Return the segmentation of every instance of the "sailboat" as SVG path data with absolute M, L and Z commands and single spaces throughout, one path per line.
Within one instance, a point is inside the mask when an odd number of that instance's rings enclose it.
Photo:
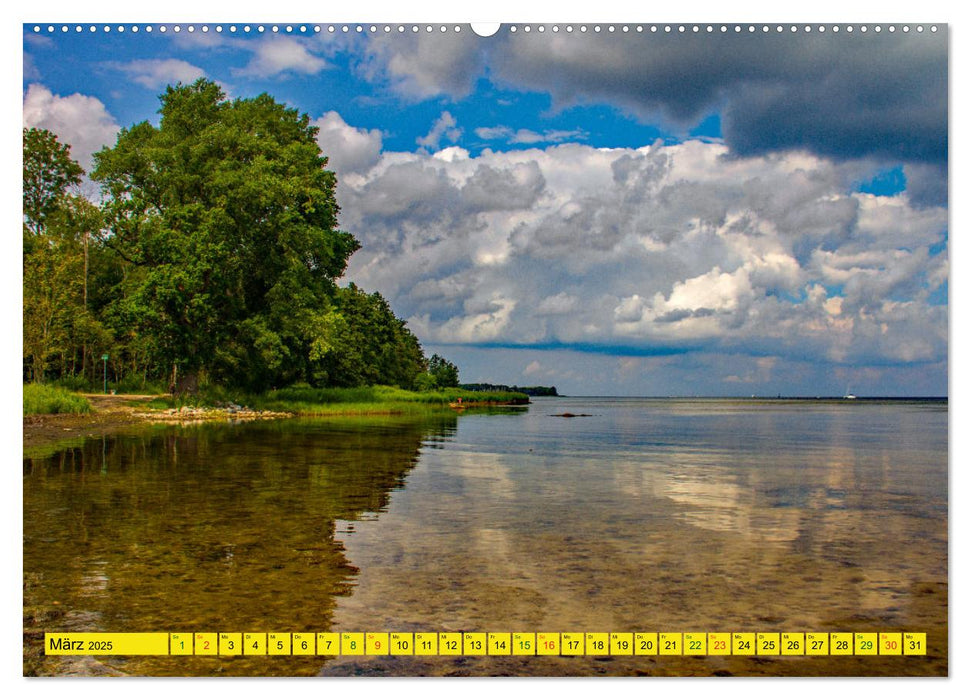
M 850 392 L 849 387 L 847 387 L 847 392 L 843 397 L 843 399 L 848 400 L 853 400 L 857 399 L 857 396 L 851 393 Z

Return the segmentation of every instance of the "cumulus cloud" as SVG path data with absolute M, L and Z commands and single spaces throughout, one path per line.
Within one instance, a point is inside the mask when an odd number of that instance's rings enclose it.
M 831 31 L 794 40 L 788 33 L 662 33 L 549 33 L 542 37 L 504 32 L 485 41 L 466 34 L 378 37 L 369 43 L 368 77 L 382 79 L 401 95 L 417 99 L 446 94 L 456 99 L 468 95 L 478 78 L 487 77 L 504 88 L 550 92 L 557 110 L 580 104 L 613 104 L 647 123 L 658 123 L 684 134 L 713 112 L 721 112 L 725 142 L 737 153 L 749 155 L 801 149 L 837 159 L 872 157 L 896 162 L 941 164 L 947 157 L 947 31 L 935 33 L 885 33 L 857 37 Z M 503 137 L 502 127 L 484 127 L 487 139 Z M 933 190 L 940 202 L 940 179 Z
M 180 59 L 141 59 L 121 64 L 112 64 L 117 69 L 129 75 L 133 81 L 149 89 L 158 89 L 167 85 L 179 83 L 190 84 L 205 76 L 205 72 L 200 68 Z
M 491 39 L 482 39 L 469 31 L 457 33 L 452 32 L 428 34 L 424 33 L 386 36 L 380 35 L 370 37 L 366 48 L 367 54 L 358 67 L 358 71 L 369 80 L 386 81 L 395 92 L 408 99 L 418 100 L 445 94 L 462 98 L 471 92 L 477 79 L 484 69 L 486 57 L 486 47 Z
M 459 138 L 461 134 L 461 129 L 457 127 L 457 121 L 448 111 L 444 111 L 435 122 L 427 135 L 416 139 L 418 145 L 430 148 L 437 149 L 442 141 L 444 139 L 450 142 L 455 143 Z
M 347 278 L 386 294 L 427 346 L 470 345 L 597 350 L 644 357 L 705 350 L 755 357 L 774 357 L 784 364 L 810 362 L 892 364 L 947 362 L 947 309 L 929 300 L 947 278 L 947 259 L 940 246 L 947 230 L 947 210 L 911 204 L 906 192 L 889 198 L 851 192 L 859 171 L 806 152 L 738 157 L 724 144 L 690 141 L 675 145 L 655 144 L 638 149 L 597 149 L 574 143 L 504 152 L 458 153 L 384 153 L 366 173 L 341 185 L 342 225 L 360 238 L 364 246 L 351 260 Z M 781 367 L 766 363 L 726 369 L 726 384 L 770 381 Z
M 275 37 L 252 43 L 254 55 L 244 68 L 234 70 L 234 74 L 264 78 L 293 75 L 315 75 L 327 67 L 327 62 L 310 51 L 304 43 L 292 37 Z
M 323 152 L 329 159 L 329 166 L 339 174 L 351 173 L 366 170 L 377 163 L 382 149 L 382 132 L 377 129 L 360 129 L 349 126 L 337 112 L 329 111 L 312 123 L 318 128 L 317 141 Z
M 23 100 L 23 122 L 25 127 L 45 128 L 56 134 L 63 143 L 70 144 L 72 157 L 77 160 L 86 171 L 90 171 L 93 163 L 93 153 L 114 142 L 119 126 L 100 100 L 78 93 L 66 96 L 57 95 L 42 84 L 30 84 Z

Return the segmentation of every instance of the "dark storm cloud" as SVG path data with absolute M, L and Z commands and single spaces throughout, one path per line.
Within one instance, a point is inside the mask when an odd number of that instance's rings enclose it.
M 556 109 L 582 104 L 612 104 L 648 123 L 660 123 L 684 134 L 710 114 L 721 113 L 724 140 L 738 155 L 755 155 L 774 151 L 803 150 L 838 159 L 866 158 L 914 163 L 943 163 L 947 152 L 947 30 L 902 33 L 846 31 L 804 32 L 749 31 L 734 32 L 733 26 L 725 33 L 634 32 L 624 33 L 502 33 L 487 41 L 454 39 L 445 47 L 448 61 L 441 61 L 441 37 L 420 35 L 403 42 L 382 42 L 379 53 L 393 84 L 410 97 L 449 94 L 455 97 L 467 96 L 476 78 L 486 75 L 503 87 L 550 93 Z M 438 72 L 443 63 L 449 67 L 447 80 Z
M 735 152 L 750 155 L 779 150 L 802 149 L 837 158 L 870 157 L 919 162 L 941 162 L 947 155 L 947 31 L 917 33 L 849 33 L 777 34 L 773 32 L 694 34 L 561 35 L 551 39 L 517 34 L 508 41 L 508 49 L 496 54 L 499 79 L 531 89 L 550 90 L 558 106 L 604 101 L 616 104 L 645 120 L 660 118 L 675 126 L 690 127 L 715 110 L 722 112 L 724 137 Z

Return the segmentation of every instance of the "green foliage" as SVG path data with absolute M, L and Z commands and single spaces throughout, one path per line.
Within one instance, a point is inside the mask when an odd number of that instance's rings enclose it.
M 84 367 L 91 357 L 91 349 L 103 343 L 104 330 L 87 306 L 88 243 L 100 226 L 100 212 L 93 204 L 68 190 L 80 182 L 81 167 L 69 157 L 69 147 L 59 143 L 54 135 L 44 130 L 24 129 L 23 179 L 24 207 L 23 246 L 23 352 L 30 379 L 42 381 L 49 368 L 63 374 Z
M 44 129 L 24 128 L 23 133 L 23 210 L 25 225 L 33 234 L 41 233 L 45 228 L 48 217 L 60 211 L 62 199 L 70 187 L 80 184 L 83 171 L 79 164 L 70 158 L 70 146 L 61 144 L 53 133 Z
M 73 192 L 84 172 L 52 133 L 37 129 L 24 130 L 24 377 L 37 381 L 57 379 L 72 386 L 101 388 L 106 369 L 110 386 L 124 392 L 170 388 L 177 394 L 195 393 L 200 386 L 225 386 L 258 395 L 275 387 L 306 383 L 313 386 L 350 388 L 381 384 L 408 389 L 433 389 L 458 385 L 458 368 L 437 355 L 427 361 L 418 340 L 380 294 L 335 284 L 359 244 L 352 235 L 337 229 L 336 180 L 318 146 L 309 118 L 267 96 L 230 100 L 209 80 L 167 88 L 162 97 L 158 127 L 146 121 L 121 130 L 115 145 L 97 152 L 91 177 L 102 186 L 103 203 L 100 209 Z
M 453 388 L 435 391 L 412 391 L 383 385 L 346 388 L 315 388 L 305 384 L 273 391 L 257 396 L 242 396 L 238 402 L 253 408 L 317 415 L 403 413 L 425 410 L 449 409 L 462 399 L 463 404 L 490 403 L 517 404 L 529 402 L 524 394 L 508 392 L 471 392 Z
M 329 343 L 312 356 L 312 380 L 317 384 L 344 387 L 384 384 L 413 388 L 416 376 L 424 366 L 424 357 L 418 340 L 394 314 L 385 299 L 379 293 L 367 294 L 351 283 L 347 288 L 336 289 L 334 310 L 329 319 Z
M 122 131 L 115 146 L 98 152 L 93 176 L 108 197 L 104 215 L 111 234 L 107 244 L 127 263 L 128 271 L 113 311 L 140 335 L 152 339 L 144 348 L 161 366 L 176 365 L 181 373 L 205 370 L 212 379 L 265 387 L 305 373 L 311 347 L 328 343 L 330 302 L 336 279 L 359 244 L 350 234 L 337 230 L 336 177 L 326 167 L 308 118 L 266 96 L 228 101 L 216 84 L 201 79 L 190 86 L 169 87 L 163 96 L 159 127 L 144 122 Z
M 23 385 L 23 415 L 67 413 L 76 414 L 83 414 L 91 411 L 91 406 L 87 399 L 62 388 L 40 384 L 33 383 Z
M 435 354 L 428 360 L 428 373 L 434 381 L 434 386 L 438 388 L 444 388 L 457 387 L 459 383 L 458 367 L 439 355 Z

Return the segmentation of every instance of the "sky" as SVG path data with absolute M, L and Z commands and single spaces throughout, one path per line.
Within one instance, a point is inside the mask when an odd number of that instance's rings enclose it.
M 553 386 L 570 395 L 946 395 L 948 385 L 947 28 L 900 24 L 847 28 L 763 25 L 698 26 L 603 25 L 504 25 L 494 37 L 477 37 L 469 28 L 381 25 L 292 25 L 228 24 L 139 25 L 69 25 L 25 24 L 23 34 L 23 124 L 55 131 L 86 169 L 99 148 L 113 144 L 119 129 L 146 120 L 157 123 L 158 96 L 168 84 L 211 78 L 233 99 L 267 93 L 308 115 L 319 128 L 318 141 L 338 177 L 339 224 L 362 242 L 343 280 L 382 294 L 420 339 L 427 354 L 438 352 L 459 365 L 462 381 Z

